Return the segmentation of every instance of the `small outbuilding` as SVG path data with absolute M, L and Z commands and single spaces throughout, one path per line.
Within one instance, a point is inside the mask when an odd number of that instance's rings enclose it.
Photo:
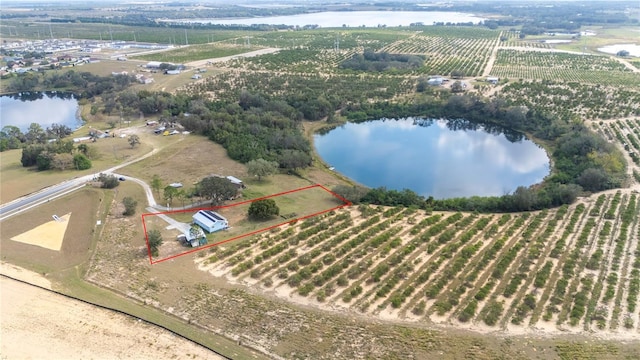
M 192 247 L 196 247 L 204 245 L 207 243 L 206 235 L 202 229 L 198 225 L 194 225 L 190 227 L 189 231 L 184 234 L 185 245 L 189 245 Z
M 194 214 L 193 217 L 194 223 L 199 226 L 206 231 L 210 233 L 218 231 L 223 230 L 229 227 L 227 219 L 222 216 L 216 212 L 209 210 L 201 210 Z
M 427 84 L 431 86 L 439 86 L 443 84 L 444 80 L 442 77 L 432 77 L 427 80 Z
M 243 181 L 233 176 L 226 176 L 226 179 L 230 181 L 231 183 L 235 185 L 239 188 L 245 188 Z
M 486 81 L 490 83 L 496 85 L 494 84 L 498 84 L 499 80 L 499 77 L 487 77 Z

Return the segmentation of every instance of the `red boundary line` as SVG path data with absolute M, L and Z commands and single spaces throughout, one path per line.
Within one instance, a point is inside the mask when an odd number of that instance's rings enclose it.
M 221 206 L 196 208 L 181 210 L 170 211 L 154 213 L 146 213 L 141 215 L 149 260 L 152 265 L 209 248 L 229 242 L 258 233 L 270 230 L 277 227 L 287 224 L 293 221 L 299 221 L 348 206 L 352 205 L 350 201 L 323 186 L 319 184 L 315 184 L 309 186 L 257 198 L 227 205 Z M 145 219 L 146 216 L 155 216 L 165 214 L 188 212 L 192 212 L 202 210 L 212 210 L 225 208 L 249 203 L 260 200 L 284 195 L 310 189 L 319 188 L 324 190 L 344 203 L 343 204 L 332 208 L 294 219 L 289 219 L 281 223 L 265 228 L 256 230 L 250 233 L 242 234 L 232 238 L 223 240 L 219 242 L 200 247 L 172 256 L 154 261 L 150 249 Z

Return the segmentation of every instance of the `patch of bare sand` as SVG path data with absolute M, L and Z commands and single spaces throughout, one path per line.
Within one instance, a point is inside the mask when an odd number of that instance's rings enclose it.
M 153 359 L 187 358 L 194 359 L 223 359 L 210 351 L 161 329 L 114 312 L 102 309 L 29 285 L 2 276 L 0 280 L 1 299 L 0 326 L 0 351 L 2 358 L 13 359 L 111 359 L 120 358 Z M 2 271 L 12 271 L 27 277 L 34 275 L 3 265 Z
M 59 217 L 55 216 L 55 219 L 40 225 L 30 230 L 11 238 L 11 240 L 21 242 L 27 244 L 39 246 L 48 249 L 56 251 L 60 251 L 63 242 L 64 236 L 70 220 L 71 213 Z

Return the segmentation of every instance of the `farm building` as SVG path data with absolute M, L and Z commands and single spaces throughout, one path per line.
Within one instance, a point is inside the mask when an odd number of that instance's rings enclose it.
M 206 231 L 210 233 L 228 228 L 228 222 L 226 218 L 215 212 L 210 210 L 201 210 L 192 216 L 195 224 L 196 224 Z
M 494 84 L 498 84 L 499 80 L 499 78 L 497 77 L 487 77 L 486 81 L 490 83 L 496 85 Z
M 178 237 L 178 240 L 183 242 L 184 245 L 189 245 L 192 247 L 196 247 L 204 245 L 207 243 L 206 235 L 202 229 L 198 226 L 192 225 L 188 231 Z
M 147 63 L 145 67 L 151 69 L 159 69 L 162 63 L 158 61 L 151 61 Z
M 438 86 L 443 84 L 444 80 L 442 77 L 432 77 L 427 80 L 427 84 L 431 86 Z
M 228 180 L 235 185 L 240 188 L 245 188 L 243 181 L 233 176 L 226 176 L 227 181 Z

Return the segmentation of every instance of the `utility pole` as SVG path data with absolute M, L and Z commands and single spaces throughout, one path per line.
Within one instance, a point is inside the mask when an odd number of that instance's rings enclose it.
M 51 23 L 50 25 L 49 23 L 50 36 L 53 41 L 53 36 Z
M 188 45 L 188 41 L 187 30 L 185 27 L 185 39 L 186 45 Z

